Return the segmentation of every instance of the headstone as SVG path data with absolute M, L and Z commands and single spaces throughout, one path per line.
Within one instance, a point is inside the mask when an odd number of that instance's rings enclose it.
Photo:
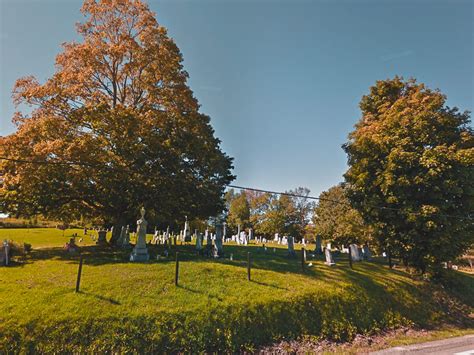
M 208 229 L 205 230 L 206 245 L 212 245 L 212 241 L 211 234 L 210 234 Z
M 326 260 L 325 264 L 330 266 L 335 265 L 331 251 L 329 248 L 326 248 L 325 251 L 325 256 Z
M 107 244 L 106 235 L 107 235 L 107 231 L 102 229 L 98 231 L 98 239 L 96 243 L 98 245 L 103 245 Z
M 223 225 L 219 222 L 217 222 L 216 225 L 216 236 L 215 240 L 216 252 L 215 257 L 223 257 L 224 254 L 223 249 Z
M 158 244 L 158 241 L 160 236 L 159 232 L 155 227 L 155 232 L 152 239 L 151 243 L 154 244 Z
M 370 261 L 372 256 L 371 252 L 367 243 L 365 243 L 363 247 L 363 256 L 365 260 Z
M 359 253 L 359 249 L 356 244 L 350 244 L 349 247 L 351 255 L 352 262 L 353 261 L 361 261 L 361 258 Z
M 253 240 L 254 238 L 254 233 L 252 228 L 249 228 L 249 236 L 248 234 L 249 240 Z
M 290 236 L 287 238 L 288 242 L 288 256 L 291 257 L 295 257 L 296 255 L 294 248 L 294 238 L 291 236 Z
M 322 245 L 322 237 L 319 235 L 316 236 L 316 241 L 315 254 L 319 255 L 323 254 Z
M 196 250 L 201 251 L 203 246 L 203 237 L 202 233 L 198 232 L 196 234 Z
M 242 231 L 241 230 L 240 237 L 240 243 L 244 245 L 247 245 L 248 243 L 247 239 L 247 235 L 245 231 L 246 230 Z
M 123 236 L 122 245 L 120 246 L 125 247 L 129 247 L 130 243 L 130 234 L 129 225 L 127 225 L 125 229 L 124 238 Z
M 186 220 L 185 221 L 185 225 L 183 234 L 184 242 L 189 243 L 191 242 L 191 233 L 188 220 L 187 221 L 187 216 L 185 216 Z
M 123 241 L 125 237 L 125 226 L 122 226 L 121 229 L 119 237 L 116 242 L 116 245 L 121 246 L 123 245 Z
M 75 241 L 75 237 L 72 237 L 68 243 L 67 242 L 64 249 L 70 253 L 75 253 L 79 251 L 79 247 L 76 245 Z
M 1 256 L 0 254 L 0 265 L 3 265 L 8 266 L 10 262 L 10 246 L 8 240 L 4 240 L 3 243 L 3 252 Z
M 145 210 L 142 206 L 141 211 L 141 218 L 137 222 L 137 241 L 135 246 L 130 256 L 130 261 L 149 261 L 149 256 L 146 244 L 146 240 L 147 222 L 144 217 L 145 215 Z

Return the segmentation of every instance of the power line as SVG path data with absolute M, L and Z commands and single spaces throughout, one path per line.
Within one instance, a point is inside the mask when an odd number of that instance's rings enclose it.
M 230 184 L 225 187 L 257 192 L 275 194 L 308 199 L 322 201 L 333 202 L 331 203 L 342 204 L 351 207 L 350 203 L 325 198 L 306 195 L 302 195 L 286 192 L 282 192 L 246 187 Z M 0 156 L 0 160 L 10 161 L 12 162 L 45 165 L 50 165 L 83 166 L 105 169 L 103 165 L 99 165 L 80 162 L 64 162 L 44 161 L 20 159 L 16 159 Z M 474 218 L 470 217 L 448 215 L 444 214 L 437 214 L 440 216 L 450 218 L 473 221 Z M 399 208 L 382 206 L 368 206 L 371 208 L 383 210 L 398 211 L 403 211 Z M 106 167 L 109 170 L 122 171 L 121 169 Z M 417 215 L 423 215 L 419 212 L 410 212 L 410 214 Z

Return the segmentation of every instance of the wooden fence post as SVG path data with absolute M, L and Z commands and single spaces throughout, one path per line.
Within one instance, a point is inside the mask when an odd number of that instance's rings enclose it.
M 349 264 L 351 269 L 353 269 L 353 265 L 352 258 L 351 250 L 350 245 L 348 250 L 349 250 L 348 256 L 349 254 Z
M 306 271 L 305 270 L 305 249 L 304 246 L 301 250 L 301 264 L 302 272 Z
M 251 254 L 252 253 L 248 252 L 247 259 L 247 276 L 249 282 L 251 279 Z
M 81 254 L 80 257 L 78 272 L 77 276 L 76 287 L 75 291 L 77 294 L 80 290 L 80 285 L 82 269 L 83 261 L 83 257 Z
M 176 260 L 175 277 L 175 286 L 178 286 L 179 276 L 179 252 L 176 252 Z

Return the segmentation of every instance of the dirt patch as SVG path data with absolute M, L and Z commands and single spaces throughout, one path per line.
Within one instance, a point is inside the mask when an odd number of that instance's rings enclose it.
M 358 335 L 350 342 L 340 343 L 323 340 L 319 340 L 309 337 L 303 337 L 302 339 L 289 341 L 282 341 L 269 346 L 260 348 L 257 353 L 264 354 L 296 354 L 319 353 L 367 354 L 370 352 L 390 347 L 392 346 L 391 342 L 397 339 L 408 338 L 414 343 L 418 342 L 431 341 L 435 335 L 436 331 L 421 329 L 405 328 L 383 332 L 379 334 L 370 336 L 366 335 Z

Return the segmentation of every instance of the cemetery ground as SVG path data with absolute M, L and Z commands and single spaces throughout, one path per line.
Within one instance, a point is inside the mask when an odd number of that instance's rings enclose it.
M 170 257 L 156 260 L 156 256 L 164 251 L 162 246 L 150 245 L 151 261 L 142 263 L 128 262 L 130 250 L 96 246 L 90 236 L 82 236 L 82 231 L 47 229 L 0 229 L 0 238 L 32 244 L 33 249 L 27 257 L 11 266 L 0 269 L 0 352 L 23 352 L 134 351 L 143 352 L 212 351 L 227 352 L 247 350 L 254 351 L 266 345 L 292 339 L 344 341 L 398 329 L 432 329 L 435 337 L 474 332 L 474 275 L 448 270 L 442 283 L 427 281 L 400 268 L 390 270 L 384 260 L 354 263 L 352 270 L 345 254 L 336 257 L 336 265 L 331 267 L 324 264 L 323 257 L 308 258 L 303 271 L 299 251 L 296 259 L 288 259 L 286 248 L 268 243 L 266 252 L 258 245 L 241 246 L 225 244 L 226 258 L 210 259 L 196 255 L 195 245 L 179 245 L 173 247 Z M 80 292 L 74 293 L 80 256 L 67 254 L 62 247 L 75 232 L 84 239 L 79 244 L 84 259 Z M 179 283 L 175 286 L 175 265 L 174 254 L 177 250 L 180 256 Z M 247 252 L 251 253 L 251 281 L 247 280 Z

